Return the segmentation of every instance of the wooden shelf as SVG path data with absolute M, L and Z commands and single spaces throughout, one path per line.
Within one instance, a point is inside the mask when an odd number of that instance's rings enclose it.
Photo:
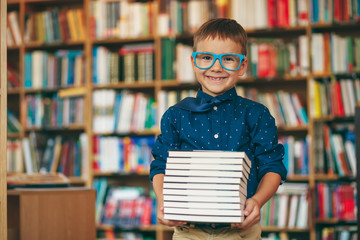
M 149 176 L 149 172 L 102 172 L 94 171 L 93 176 L 96 177 L 120 177 L 137 176 L 143 176 L 147 177 Z
M 134 225 L 133 230 L 148 231 L 156 231 L 158 229 L 157 225 L 151 225 L 147 226 L 135 226 Z M 102 224 L 97 226 L 97 230 L 113 230 L 120 229 L 121 231 L 121 228 L 111 225 Z
M 263 78 L 247 77 L 239 80 L 238 82 L 239 84 L 246 83 L 261 83 L 276 82 L 295 81 L 302 81 L 306 82 L 307 80 L 307 76 L 291 76 L 285 75 L 283 76 L 279 76 L 271 78 Z
M 306 233 L 310 231 L 310 229 L 306 228 L 307 229 L 293 228 L 282 228 L 270 226 L 262 226 L 262 231 L 267 232 L 302 232 Z
M 155 87 L 155 82 L 153 81 L 151 82 L 141 82 L 127 83 L 121 82 L 112 84 L 100 85 L 94 85 L 93 88 L 96 89 L 110 89 L 108 88 L 115 89 L 122 89 L 126 88 L 131 89 L 144 89 L 148 88 L 151 89 Z
M 133 43 L 139 42 L 137 43 L 146 42 L 155 41 L 154 37 L 140 37 L 138 38 L 115 38 L 97 39 L 93 40 L 93 45 L 105 45 L 122 43 L 125 44 L 130 42 Z
M 24 47 L 30 50 L 33 49 L 54 49 L 70 47 L 78 46 L 81 47 L 84 45 L 84 41 L 73 41 L 67 40 L 69 41 L 61 42 L 53 42 L 49 43 L 45 42 L 36 42 L 26 43 Z
M 309 180 L 309 176 L 307 175 L 289 175 L 291 176 L 287 176 L 287 180 L 285 181 L 290 182 L 308 182 Z
M 326 117 L 322 117 L 312 118 L 312 121 L 316 123 L 317 122 L 321 123 L 324 122 L 354 122 L 354 116 L 343 117 L 329 116 L 324 116 Z
M 42 127 L 28 127 L 24 130 L 27 132 L 32 131 L 66 131 L 82 131 L 86 128 L 85 127 L 84 125 L 68 125 L 70 126 L 60 127 L 50 127 L 52 126 L 46 127 L 48 126 Z

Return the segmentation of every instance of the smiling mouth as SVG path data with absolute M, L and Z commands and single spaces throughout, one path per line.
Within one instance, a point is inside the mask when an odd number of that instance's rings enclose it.
M 206 77 L 213 81 L 221 81 L 227 78 L 225 77 L 216 77 L 208 76 Z

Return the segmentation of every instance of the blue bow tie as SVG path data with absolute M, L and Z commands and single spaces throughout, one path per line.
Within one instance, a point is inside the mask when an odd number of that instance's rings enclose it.
M 179 102 L 174 106 L 176 106 L 185 110 L 187 110 L 193 112 L 206 112 L 212 109 L 215 105 L 220 104 L 220 103 L 225 101 L 229 101 L 231 99 L 228 97 L 224 98 L 223 96 L 218 96 L 213 98 L 209 101 L 204 100 L 206 99 L 200 98 L 188 97 Z

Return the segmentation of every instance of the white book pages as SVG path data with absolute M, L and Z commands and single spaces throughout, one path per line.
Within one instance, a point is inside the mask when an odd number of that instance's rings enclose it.
M 207 209 L 244 209 L 244 205 L 239 203 L 220 203 L 214 202 L 216 203 L 206 202 L 186 202 L 168 201 L 164 201 L 164 206 L 165 208 L 169 207 L 188 208 Z
M 174 201 L 193 202 L 204 202 L 223 203 L 236 203 L 245 204 L 246 198 L 239 197 L 239 196 L 236 197 L 232 196 L 228 197 L 220 196 L 194 196 L 176 195 L 164 195 L 164 201 Z
M 243 216 L 233 216 L 229 217 L 223 216 L 207 216 L 191 215 L 171 214 L 165 214 L 164 217 L 165 219 L 172 220 L 184 221 L 201 222 L 209 222 L 214 223 L 212 222 L 221 223 L 232 223 L 241 222 L 245 219 L 244 218 Z
M 243 215 L 243 211 L 239 209 L 230 209 L 232 210 L 226 209 L 201 209 L 187 208 L 167 207 L 164 211 L 165 214 L 179 214 L 190 215 L 215 216 L 241 216 Z
M 221 183 L 236 184 L 240 184 L 241 182 L 245 182 L 245 185 L 247 182 L 245 178 L 238 178 L 218 177 L 200 177 L 194 176 L 196 177 L 182 176 L 171 176 L 165 175 L 164 180 L 164 182 L 170 182 L 189 183 Z

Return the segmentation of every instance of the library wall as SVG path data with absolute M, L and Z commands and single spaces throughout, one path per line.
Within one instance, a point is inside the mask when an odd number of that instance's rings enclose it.
M 97 234 L 99 238 L 128 237 L 134 236 L 144 239 L 171 239 L 172 229 L 156 224 L 156 203 L 149 179 L 149 165 L 152 159 L 151 148 L 159 132 L 159 120 L 166 109 L 185 97 L 195 95 L 198 88 L 189 59 L 192 51 L 192 35 L 201 24 L 212 17 L 233 17 L 248 31 L 248 71 L 236 86 L 238 94 L 266 105 L 277 122 L 279 140 L 286 149 L 284 162 L 288 170 L 288 180 L 262 209 L 263 239 L 321 239 L 330 235 L 339 236 L 345 233 L 350 238 L 356 233 L 356 170 L 354 117 L 355 107 L 360 100 L 360 0 L 338 0 L 329 1 L 317 0 L 169 0 L 138 1 L 78 0 L 72 1 L 8 0 L 6 37 L 7 47 L 7 173 L 62 173 L 70 179 L 72 185 L 93 187 L 97 190 L 96 211 Z

